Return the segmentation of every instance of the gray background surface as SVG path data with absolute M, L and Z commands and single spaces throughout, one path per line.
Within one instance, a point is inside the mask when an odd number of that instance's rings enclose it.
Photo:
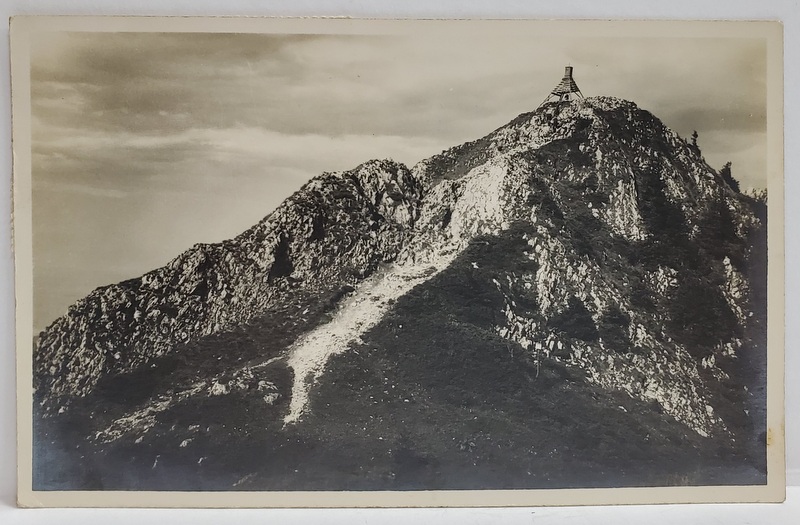
M 441 0 L 435 3 L 418 0 L 372 2 L 352 0 L 283 0 L 268 2 L 256 0 L 94 0 L 74 0 L 68 3 L 57 0 L 5 0 L 0 7 L 0 20 L 16 14 L 141 15 L 345 16 L 392 18 L 586 18 L 777 19 L 783 21 L 785 33 L 785 101 L 786 275 L 786 418 L 788 495 L 784 505 L 673 505 L 653 507 L 613 507 L 593 508 L 344 510 L 79 510 L 21 510 L 15 508 L 16 472 L 15 381 L 13 256 L 11 250 L 11 167 L 10 84 L 8 72 L 8 26 L 4 22 L 0 42 L 0 68 L 3 80 L 0 84 L 0 188 L 0 269 L 0 523 L 140 523 L 145 520 L 174 523 L 218 523 L 226 519 L 246 524 L 271 520 L 281 523 L 372 523 L 405 523 L 415 520 L 450 523 L 551 523 L 565 521 L 576 523 L 641 523 L 644 518 L 654 525 L 662 523 L 792 523 L 800 510 L 800 425 L 798 401 L 800 390 L 800 325 L 795 321 L 800 319 L 800 283 L 796 271 L 800 236 L 792 225 L 798 224 L 800 195 L 800 150 L 790 145 L 800 143 L 797 87 L 800 82 L 800 6 L 796 0 L 774 0 L 763 2 L 740 0 L 697 2 L 689 0 L 658 1 L 611 0 L 602 3 L 582 0 L 536 2 L 476 0 Z

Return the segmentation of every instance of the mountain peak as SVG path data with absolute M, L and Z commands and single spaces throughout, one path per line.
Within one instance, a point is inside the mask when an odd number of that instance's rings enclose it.
M 643 456 L 681 455 L 684 441 L 701 451 L 729 450 L 740 455 L 754 424 L 741 421 L 742 378 L 736 362 L 763 349 L 757 289 L 760 269 L 749 246 L 763 235 L 763 216 L 753 202 L 731 191 L 703 160 L 698 150 L 633 102 L 610 97 L 590 97 L 544 104 L 481 138 L 444 151 L 409 168 L 391 160 L 370 160 L 351 170 L 322 174 L 307 183 L 263 220 L 231 241 L 194 247 L 163 267 L 128 281 L 96 290 L 42 332 L 35 355 L 36 400 L 42 417 L 74 417 L 99 456 L 129 459 L 125 452 L 155 443 L 179 462 L 219 435 L 256 444 L 275 458 L 287 436 L 299 436 L 297 461 L 315 457 L 310 450 L 340 450 L 338 440 L 348 441 L 347 451 L 369 450 L 372 458 L 392 458 L 397 450 L 423 450 L 451 473 L 476 466 L 469 455 L 452 452 L 429 432 L 431 414 L 449 421 L 444 432 L 473 433 L 484 424 L 499 429 L 500 437 L 451 436 L 453 442 L 486 451 L 562 445 L 542 427 L 576 438 L 564 444 L 577 460 L 595 466 L 596 458 L 576 435 L 590 434 L 609 418 L 625 422 L 604 446 L 619 442 L 646 449 Z M 530 424 L 563 403 L 581 414 L 553 415 L 544 427 Z M 310 473 L 297 487 L 316 488 L 313 465 L 302 463 Z M 256 488 L 268 485 L 272 470 L 266 467 Z M 388 437 L 384 451 L 371 436 Z M 249 462 L 235 472 L 245 480 Z M 654 440 L 655 450 L 641 444 Z

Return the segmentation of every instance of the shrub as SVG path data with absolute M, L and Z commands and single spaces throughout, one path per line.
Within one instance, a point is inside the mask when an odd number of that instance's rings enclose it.
M 669 305 L 669 319 L 668 328 L 678 343 L 684 344 L 691 355 L 697 359 L 710 355 L 716 345 L 720 342 L 741 334 L 741 328 L 722 294 L 719 284 L 707 281 L 713 276 L 703 276 L 693 273 L 683 277 Z
M 620 353 L 624 353 L 630 350 L 630 343 L 628 333 L 630 322 L 630 316 L 624 312 L 616 305 L 611 305 L 601 316 L 598 328 L 599 333 L 608 347 Z
M 599 334 L 594 322 L 590 313 L 581 300 L 574 296 L 569 299 L 567 309 L 552 317 L 549 322 L 550 327 L 565 334 L 567 336 L 587 342 L 594 342 L 598 340 Z
M 727 162 L 720 170 L 719 174 L 726 183 L 731 189 L 737 193 L 740 193 L 740 185 L 738 181 L 732 176 L 731 169 L 732 162 Z

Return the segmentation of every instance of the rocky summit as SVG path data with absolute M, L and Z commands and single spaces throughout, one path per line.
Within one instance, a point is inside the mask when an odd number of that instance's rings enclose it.
M 34 356 L 34 486 L 40 489 L 265 490 L 363 490 L 570 487 L 765 483 L 766 204 L 741 193 L 705 161 L 699 148 L 632 103 L 604 96 L 543 105 L 480 139 L 444 151 L 409 168 L 389 160 L 367 162 L 350 171 L 323 174 L 307 183 L 263 220 L 231 241 L 194 247 L 165 266 L 132 280 L 94 290 L 38 336 Z

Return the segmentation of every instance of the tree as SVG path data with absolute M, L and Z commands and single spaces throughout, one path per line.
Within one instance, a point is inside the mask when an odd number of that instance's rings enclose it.
M 692 133 L 691 138 L 691 146 L 694 151 L 695 151 L 697 155 L 701 155 L 701 151 L 699 146 L 697 142 L 698 138 L 698 133 L 695 129 Z
M 765 205 L 767 204 L 767 189 L 757 189 L 753 188 L 748 191 L 744 192 L 744 194 L 758 202 Z
M 727 162 L 721 169 L 719 173 L 720 175 L 730 188 L 737 193 L 740 193 L 740 185 L 737 180 L 733 178 L 731 171 L 732 162 Z

